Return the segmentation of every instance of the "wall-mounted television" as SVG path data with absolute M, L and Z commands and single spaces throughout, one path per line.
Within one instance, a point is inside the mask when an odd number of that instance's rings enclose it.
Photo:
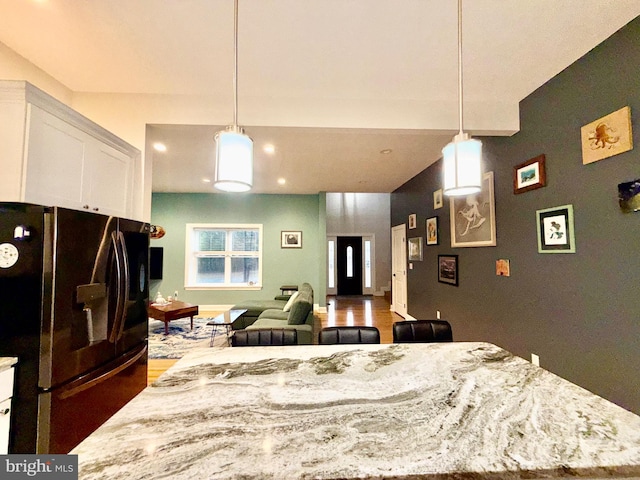
M 163 273 L 163 247 L 150 247 L 149 256 L 149 276 L 150 280 L 158 280 L 162 279 Z

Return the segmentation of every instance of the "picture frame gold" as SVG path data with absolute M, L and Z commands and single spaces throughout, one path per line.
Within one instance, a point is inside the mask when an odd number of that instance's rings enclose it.
M 426 245 L 439 245 L 439 235 L 438 220 L 438 216 L 434 216 L 426 219 Z

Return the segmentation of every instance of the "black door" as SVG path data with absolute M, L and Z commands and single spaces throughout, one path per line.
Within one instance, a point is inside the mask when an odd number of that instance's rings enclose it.
M 362 295 L 362 237 L 337 237 L 337 287 L 338 295 Z

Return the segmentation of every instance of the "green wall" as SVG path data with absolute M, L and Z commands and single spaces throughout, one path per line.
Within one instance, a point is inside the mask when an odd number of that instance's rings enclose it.
M 617 183 L 640 179 L 640 17 L 636 19 L 523 100 L 520 105 L 521 131 L 511 138 L 483 138 L 484 171 L 494 171 L 497 233 L 497 247 L 471 248 L 450 248 L 449 201 L 441 209 L 433 210 L 432 192 L 441 187 L 441 161 L 427 169 L 391 194 L 392 226 L 405 223 L 409 214 L 416 213 L 419 226 L 430 216 L 440 216 L 440 246 L 426 246 L 423 262 L 414 262 L 414 270 L 408 270 L 408 313 L 415 318 L 434 318 L 437 310 L 452 324 L 455 341 L 488 341 L 530 360 L 531 353 L 539 354 L 541 366 L 636 413 L 640 413 L 640 213 L 622 214 L 617 201 Z M 631 108 L 635 149 L 585 166 L 582 162 L 580 128 L 627 105 Z M 535 211 L 566 204 L 574 206 L 576 254 L 538 254 Z M 546 155 L 547 186 L 517 195 L 513 192 L 513 167 L 540 154 Z M 459 287 L 437 283 L 437 254 L 459 254 Z M 511 277 L 495 276 L 495 261 L 502 258 L 511 260 Z
M 163 280 L 151 281 L 151 294 L 153 298 L 159 290 L 165 297 L 177 290 L 181 300 L 200 305 L 230 305 L 246 299 L 259 299 L 272 298 L 280 293 L 279 287 L 284 284 L 310 283 L 314 289 L 315 303 L 325 306 L 326 277 L 325 268 L 325 229 L 324 202 L 319 195 L 270 195 L 248 194 L 221 194 L 154 193 L 152 197 L 151 223 L 162 226 L 166 231 L 165 237 L 151 241 L 151 246 L 164 247 Z M 185 243 L 186 227 L 187 223 L 259 223 L 263 225 L 263 289 L 258 291 L 202 290 L 185 290 Z M 280 233 L 284 230 L 302 231 L 302 249 L 281 249 L 280 244 Z

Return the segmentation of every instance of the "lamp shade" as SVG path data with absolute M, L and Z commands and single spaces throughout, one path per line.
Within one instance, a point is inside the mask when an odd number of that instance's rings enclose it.
M 216 157 L 215 178 L 214 187 L 220 190 L 230 192 L 243 192 L 251 189 L 253 181 L 253 142 L 251 138 L 239 131 L 220 131 L 215 135 L 216 145 Z
M 443 194 L 450 196 L 461 196 L 476 193 L 481 190 L 482 182 L 481 162 L 482 152 L 482 144 L 479 140 L 471 139 L 465 134 L 462 139 L 456 136 L 452 142 L 445 146 L 442 152 L 443 154 L 444 178 Z

